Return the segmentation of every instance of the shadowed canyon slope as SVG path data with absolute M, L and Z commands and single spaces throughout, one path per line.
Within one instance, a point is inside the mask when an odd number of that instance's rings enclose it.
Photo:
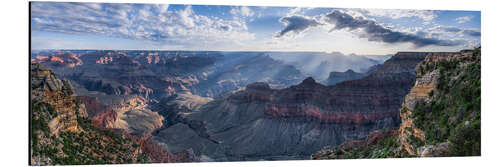
M 427 53 L 400 52 L 384 63 L 378 70 L 363 78 L 339 83 L 333 86 L 325 86 L 318 83 L 313 78 L 307 78 L 297 85 L 282 89 L 274 89 L 265 83 L 255 83 L 247 85 L 245 89 L 215 99 L 193 110 L 184 109 L 180 111 L 176 110 L 175 104 L 167 109 L 158 109 L 165 111 L 167 123 L 170 119 L 182 120 L 175 124 L 161 129 L 154 133 L 155 139 L 168 145 L 170 150 L 174 152 L 193 147 L 194 152 L 206 160 L 229 161 L 237 160 L 280 159 L 301 159 L 308 158 L 310 154 L 328 145 L 338 145 L 349 139 L 361 139 L 367 136 L 371 131 L 388 127 L 394 127 L 400 125 L 399 110 L 404 97 L 408 93 L 415 78 L 415 66 L 424 59 Z

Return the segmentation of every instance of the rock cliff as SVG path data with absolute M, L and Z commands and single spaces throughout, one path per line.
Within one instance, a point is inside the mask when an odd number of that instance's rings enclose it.
M 458 130 L 469 129 L 475 133 L 479 132 L 476 125 L 465 125 L 466 122 L 470 122 L 479 121 L 480 89 L 480 50 L 464 50 L 460 52 L 452 53 L 434 53 L 427 56 L 417 67 L 416 71 L 418 71 L 415 84 L 410 92 L 405 98 L 401 112 L 402 123 L 399 130 L 398 137 L 401 147 L 411 155 L 423 157 L 434 156 L 443 156 L 462 155 L 449 148 L 463 143 L 454 143 Z M 469 115 L 469 120 L 464 120 L 463 115 Z M 473 146 L 468 149 L 480 149 L 476 146 Z
M 73 102 L 75 99 L 71 85 L 68 80 L 61 80 L 57 79 L 52 70 L 43 67 L 39 64 L 31 64 L 31 100 L 40 103 L 47 103 L 55 113 L 51 114 L 56 116 L 49 121 L 48 125 L 52 134 L 57 134 L 61 131 L 80 132 L 77 121 L 77 113 L 81 116 L 87 115 L 85 109 L 81 107 L 77 112 L 76 110 L 77 106 Z M 42 113 L 33 112 L 33 119 L 37 120 Z
M 30 165 L 59 165 L 82 164 L 121 163 L 141 163 L 148 162 L 149 158 L 144 154 L 137 142 L 135 142 L 121 133 L 117 133 L 93 127 L 90 122 L 85 104 L 81 103 L 76 103 L 75 97 L 70 82 L 66 80 L 59 80 L 54 74 L 52 70 L 43 67 L 39 64 L 31 64 L 31 105 L 30 138 Z
M 423 141 L 425 140 L 425 135 L 423 131 L 414 125 L 414 118 L 410 117 L 415 108 L 416 103 L 422 101 L 427 102 L 430 100 L 429 93 L 435 91 L 438 82 L 439 74 L 439 70 L 435 70 L 422 76 L 417 78 L 415 83 L 409 94 L 405 98 L 400 114 L 402 121 L 399 130 L 398 137 L 401 144 L 401 147 L 411 155 L 415 155 L 416 148 L 413 148 L 412 144 L 408 143 L 415 137 Z
M 349 141 L 339 147 L 327 148 L 313 155 L 313 159 L 361 158 L 384 158 L 409 157 L 475 156 L 480 155 L 480 85 L 480 70 L 481 52 L 479 47 L 473 50 L 463 50 L 459 52 L 438 52 L 426 53 L 425 59 L 419 63 L 416 69 L 417 73 L 415 82 L 409 93 L 405 97 L 400 110 L 401 124 L 396 133 L 383 139 L 373 146 L 362 142 Z

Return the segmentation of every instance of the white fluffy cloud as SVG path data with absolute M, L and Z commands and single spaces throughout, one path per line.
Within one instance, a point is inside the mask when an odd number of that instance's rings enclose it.
M 33 2 L 31 8 L 32 19 L 31 17 L 32 30 L 73 34 L 98 34 L 111 37 L 139 40 L 148 40 L 156 43 L 160 45 L 172 44 L 201 45 L 206 45 L 220 43 L 230 43 L 236 41 L 242 41 L 255 39 L 254 34 L 248 32 L 247 28 L 245 23 L 235 19 L 222 19 L 215 17 L 210 17 L 196 14 L 189 5 L 180 10 L 167 10 L 169 5 L 157 4 L 119 4 L 97 3 L 66 3 L 44 2 Z M 249 16 L 253 15 L 252 11 L 245 8 L 240 9 L 242 15 Z
M 386 17 L 394 19 L 407 18 L 415 17 L 421 19 L 426 22 L 429 22 L 433 20 L 433 19 L 437 17 L 437 14 L 430 10 L 412 10 L 392 9 L 360 9 L 360 13 L 361 12 L 367 15 L 379 17 Z
M 237 15 L 245 17 L 251 17 L 255 14 L 252 9 L 248 8 L 250 7 L 243 6 L 241 7 L 233 7 L 230 11 L 231 14 L 233 15 Z
M 459 17 L 455 19 L 458 23 L 462 24 L 463 23 L 469 22 L 473 17 L 471 16 L 462 16 L 464 17 Z

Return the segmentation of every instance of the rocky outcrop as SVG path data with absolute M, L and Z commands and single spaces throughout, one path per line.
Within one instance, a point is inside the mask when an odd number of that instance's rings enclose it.
M 113 128 L 122 129 L 133 135 L 142 136 L 149 133 L 162 126 L 164 118 L 157 113 L 150 110 L 146 99 L 139 96 L 133 96 L 116 101 L 109 106 L 104 105 L 99 102 L 97 97 L 77 96 L 77 101 L 87 106 L 89 113 L 89 118 L 93 121 L 94 126 L 104 128 Z
M 72 102 L 75 100 L 71 84 L 68 80 L 61 80 L 57 79 L 52 70 L 43 67 L 39 64 L 31 64 L 31 100 L 37 102 L 41 102 L 48 103 L 52 108 L 55 112 L 56 117 L 50 120 L 49 124 L 50 130 L 52 134 L 56 134 L 62 131 L 66 131 L 77 132 L 80 130 L 78 126 L 77 119 L 77 114 L 82 114 L 79 116 L 85 116 L 86 112 L 84 108 L 80 108 Z M 37 119 L 38 113 L 34 113 L 34 119 Z
M 450 156 L 449 145 L 451 144 L 448 142 L 445 142 L 434 145 L 426 145 L 418 148 L 417 153 L 418 153 L 417 156 L 420 157 L 437 157 Z
M 417 78 L 413 87 L 410 92 L 405 98 L 400 114 L 402 121 L 398 134 L 402 149 L 406 150 L 410 155 L 414 155 L 417 153 L 415 148 L 410 144 L 411 136 L 413 136 L 423 141 L 425 140 L 425 135 L 423 131 L 414 125 L 414 121 L 410 116 L 415 107 L 416 103 L 423 101 L 425 102 L 430 100 L 429 94 L 434 91 L 435 91 L 437 84 L 439 76 L 439 70 L 435 70 L 422 76 Z
M 470 86 L 477 81 L 473 80 L 469 81 L 463 79 L 472 74 L 463 74 L 473 72 L 473 70 L 468 69 L 480 64 L 480 53 L 472 50 L 464 50 L 459 52 L 439 52 L 429 54 L 416 68 L 417 74 L 415 83 L 410 92 L 405 98 L 400 114 L 402 121 L 398 135 L 398 139 L 401 145 L 400 147 L 411 155 L 422 157 L 437 156 L 448 156 L 452 155 L 449 149 L 450 143 L 447 139 L 451 135 L 442 135 L 450 133 L 451 130 L 458 127 L 447 127 L 453 124 L 457 124 L 458 120 L 462 118 L 465 111 L 464 107 L 457 107 L 461 110 L 460 112 L 446 111 L 457 106 L 452 102 L 444 107 L 440 107 L 443 102 L 437 98 L 444 97 L 447 99 L 461 99 L 464 95 L 471 99 L 475 95 L 470 91 L 463 95 L 457 95 L 453 91 L 445 89 L 462 89 L 466 88 L 475 90 L 478 89 Z M 416 120 L 421 122 L 424 118 L 427 130 L 423 129 L 423 125 L 417 126 Z M 459 82 L 461 83 L 465 82 L 469 85 L 452 86 Z M 443 141 L 438 143 L 429 140 Z M 440 83 L 442 84 L 440 89 L 438 89 Z M 441 137 L 435 137 L 437 133 Z M 447 121 L 452 118 L 453 121 Z M 445 114 L 439 113 L 444 111 Z M 432 112 L 437 114 L 427 113 Z
M 122 129 L 129 133 L 133 135 L 142 136 L 150 133 L 156 129 L 161 127 L 163 123 L 164 118 L 156 112 L 151 111 L 148 106 L 146 99 L 140 96 L 131 96 L 133 97 L 124 98 L 123 101 L 119 101 L 109 106 L 103 108 L 106 108 L 91 118 L 93 121 L 94 125 L 106 128 Z
M 54 74 L 51 69 L 45 68 L 38 64 L 31 64 L 31 110 L 30 133 L 30 165 L 58 165 L 81 164 L 124 163 L 142 163 L 150 161 L 142 152 L 138 145 L 122 134 L 100 129 L 93 127 L 88 118 L 87 108 L 84 103 L 78 103 L 73 92 L 73 88 L 68 80 L 59 80 Z
M 356 158 L 348 155 L 358 153 L 369 147 L 378 144 L 397 134 L 397 130 L 377 130 L 372 132 L 363 140 L 349 140 L 338 146 L 334 148 L 327 148 L 315 153 L 311 155 L 311 159 L 315 160 L 328 159 L 337 159 Z M 364 157 L 367 158 L 369 157 Z

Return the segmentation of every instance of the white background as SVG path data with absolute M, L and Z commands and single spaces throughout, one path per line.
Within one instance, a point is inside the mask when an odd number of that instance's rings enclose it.
M 500 104 L 497 98 L 500 94 L 499 89 L 500 64 L 499 27 L 499 15 L 500 5 L 491 0 L 315 0 L 311 2 L 304 0 L 213 0 L 158 0 L 154 1 L 140 0 L 77 0 L 81 2 L 116 2 L 184 4 L 231 5 L 313 7 L 369 8 L 410 9 L 459 10 L 480 10 L 482 18 L 482 82 L 482 157 L 454 158 L 424 158 L 402 159 L 330 160 L 243 162 L 205 163 L 161 164 L 139 165 L 111 165 L 115 166 L 158 166 L 185 167 L 189 166 L 202 167 L 230 166 L 235 167 L 251 166 L 268 167 L 296 167 L 300 166 L 311 167 L 336 166 L 399 166 L 496 166 L 500 164 L 499 148 L 500 116 L 497 104 Z M 0 154 L 0 166 L 28 166 L 28 113 L 29 97 L 28 93 L 29 37 L 29 19 L 28 0 L 4 0 L 0 6 L 0 69 Z

